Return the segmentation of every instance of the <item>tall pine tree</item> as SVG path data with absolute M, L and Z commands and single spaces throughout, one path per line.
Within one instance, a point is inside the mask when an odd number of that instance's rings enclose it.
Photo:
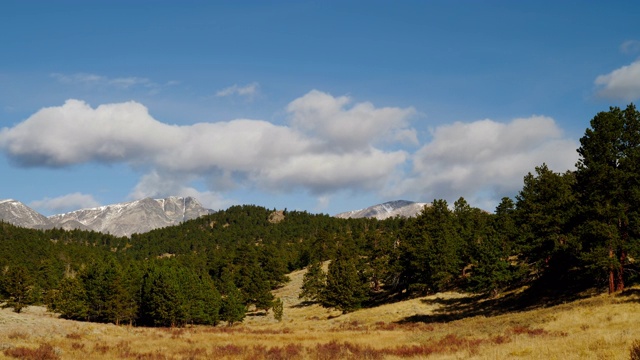
M 624 110 L 613 106 L 608 112 L 600 112 L 591 121 L 591 127 L 585 130 L 585 134 L 580 140 L 579 157 L 576 175 L 576 189 L 580 207 L 581 233 L 582 245 L 587 254 L 585 258 L 593 268 L 603 270 L 607 275 L 610 293 L 623 290 L 625 285 L 625 268 L 628 264 L 630 255 L 637 255 L 640 220 L 639 216 L 640 202 L 640 115 L 632 103 Z

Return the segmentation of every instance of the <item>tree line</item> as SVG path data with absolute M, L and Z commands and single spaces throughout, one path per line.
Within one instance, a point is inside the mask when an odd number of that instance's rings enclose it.
M 513 287 L 536 284 L 565 290 L 573 286 L 606 287 L 610 292 L 621 291 L 628 284 L 637 281 L 640 223 L 640 114 L 632 103 L 623 110 L 613 107 L 594 116 L 580 141 L 579 160 L 574 171 L 554 172 L 543 163 L 523 178 L 523 187 L 514 198 L 505 197 L 492 213 L 471 206 L 461 197 L 452 204 L 437 198 L 414 219 L 338 219 L 326 215 L 295 211 L 277 211 L 253 205 L 237 206 L 175 226 L 122 238 L 87 231 L 31 230 L 0 223 L 0 291 L 7 305 L 18 311 L 27 303 L 44 303 L 62 316 L 79 320 L 161 326 L 241 322 L 247 311 L 277 311 L 282 316 L 282 302 L 270 292 L 288 281 L 286 273 L 307 267 L 301 297 L 346 312 L 365 306 L 374 306 L 385 299 L 454 290 L 494 294 Z

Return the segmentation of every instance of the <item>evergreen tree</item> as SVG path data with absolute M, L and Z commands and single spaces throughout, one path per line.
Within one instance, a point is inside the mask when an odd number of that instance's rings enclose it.
M 623 290 L 625 285 L 625 268 L 629 263 L 629 256 L 635 256 L 638 251 L 638 240 L 640 236 L 640 164 L 640 114 L 632 103 L 624 111 L 614 106 L 607 112 L 600 112 L 590 122 L 591 127 L 585 130 L 585 134 L 580 140 L 579 157 L 576 174 L 576 189 L 580 207 L 581 238 L 583 248 L 587 253 L 585 258 L 593 269 L 599 269 L 607 274 L 610 292 Z
M 321 304 L 325 307 L 333 307 L 346 313 L 355 310 L 361 307 L 363 302 L 368 299 L 369 291 L 369 284 L 367 280 L 358 270 L 356 266 L 357 261 L 353 255 L 346 254 L 339 250 L 337 258 L 330 263 L 327 275 L 326 285 L 321 297 Z
M 241 268 L 240 273 L 240 288 L 247 305 L 254 305 L 257 310 L 263 310 L 267 311 L 271 308 L 274 297 L 271 292 L 270 283 L 265 273 L 257 263 L 251 263 Z
M 236 288 L 232 286 L 222 298 L 221 315 L 220 314 L 221 320 L 227 321 L 228 325 L 233 325 L 234 323 L 241 322 L 244 318 L 246 314 L 246 307 L 242 300 L 242 293 Z
M 148 316 L 152 319 L 154 326 L 179 326 L 186 323 L 186 312 L 184 306 L 184 301 L 180 298 L 185 295 L 181 293 L 175 275 L 167 269 L 161 269 L 153 280 L 146 296 L 149 312 Z
M 22 309 L 30 303 L 31 293 L 34 282 L 26 267 L 22 266 L 12 266 L 6 273 L 2 282 L 3 288 L 3 292 L 7 295 L 7 300 L 3 307 L 11 307 L 16 313 L 20 313 Z
M 401 275 L 401 281 L 405 289 L 414 288 L 423 291 L 431 291 L 436 292 L 448 287 L 452 286 L 462 272 L 463 266 L 462 256 L 463 252 L 463 242 L 456 228 L 455 219 L 445 200 L 434 200 L 431 206 L 426 206 L 420 215 L 407 225 L 400 243 L 400 254 L 399 259 L 402 270 Z
M 309 301 L 319 301 L 324 290 L 325 285 L 326 281 L 326 275 L 322 268 L 322 263 L 318 261 L 311 263 L 308 268 L 306 272 L 303 277 L 303 282 L 299 296 L 300 299 L 305 299 Z
M 53 290 L 54 294 L 48 306 L 49 311 L 54 311 L 61 314 L 61 317 L 68 319 L 79 320 L 86 320 L 88 315 L 87 295 L 83 285 L 77 277 L 67 277 L 60 282 L 60 286 L 58 290 Z
M 137 305 L 132 294 L 128 290 L 124 274 L 120 268 L 116 263 L 112 263 L 112 267 L 107 268 L 103 274 L 104 281 L 102 285 L 106 288 L 101 292 L 105 294 L 104 305 L 104 309 L 101 315 L 101 321 L 114 323 L 118 325 L 122 322 L 131 322 L 135 319 L 137 312 Z
M 241 322 L 244 318 L 246 314 L 246 306 L 244 302 L 242 293 L 236 286 L 233 281 L 231 272 L 227 270 L 223 271 L 221 280 L 222 284 L 222 302 L 220 312 L 220 316 L 221 320 L 226 321 L 230 326 L 237 322 Z
M 375 229 L 366 233 L 365 238 L 365 247 L 367 258 L 367 264 L 370 274 L 373 291 L 378 292 L 382 290 L 382 284 L 389 280 L 395 269 L 392 266 L 392 262 L 397 254 L 395 254 L 396 250 L 394 246 L 395 239 L 391 235 L 386 233 L 379 229 Z
M 535 168 L 536 174 L 527 174 L 524 179 L 524 186 L 517 196 L 515 216 L 517 226 L 520 230 L 519 244 L 522 258 L 531 269 L 532 274 L 536 277 L 542 276 L 545 272 L 549 272 L 549 277 L 556 281 L 575 263 L 575 251 L 577 247 L 574 240 L 573 231 L 574 211 L 576 204 L 573 188 L 575 177 L 573 173 L 567 172 L 563 174 L 555 173 L 544 164 Z

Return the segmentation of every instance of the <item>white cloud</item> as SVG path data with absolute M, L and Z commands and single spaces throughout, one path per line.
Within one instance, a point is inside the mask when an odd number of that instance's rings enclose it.
M 158 122 L 151 117 L 145 107 L 138 103 L 132 102 L 102 105 L 94 109 L 84 102 L 77 100 L 67 100 L 63 106 L 42 109 L 23 122 L 10 129 L 4 127 L 0 132 L 0 146 L 17 162 L 26 166 L 43 166 L 58 167 L 94 161 L 111 163 L 125 161 L 141 161 L 160 151 L 167 146 L 172 146 L 173 127 Z
M 216 97 L 224 97 L 233 95 L 242 96 L 246 97 L 251 98 L 257 94 L 259 90 L 259 85 L 257 82 L 253 82 L 244 86 L 239 86 L 236 84 L 216 92 Z
M 225 122 L 201 123 L 181 126 L 165 124 L 154 119 L 143 105 L 133 102 L 100 105 L 94 108 L 79 100 L 69 100 L 62 106 L 43 108 L 18 125 L 0 130 L 0 149 L 16 164 L 27 167 L 64 167 L 87 163 L 125 163 L 140 174 L 139 184 L 130 192 L 130 198 L 161 197 L 168 195 L 196 196 L 207 208 L 223 208 L 235 202 L 223 195 L 225 191 L 246 189 L 284 193 L 301 191 L 314 195 L 321 207 L 334 194 L 341 191 L 372 191 L 385 198 L 408 198 L 419 202 L 442 198 L 452 201 L 463 195 L 472 205 L 494 206 L 502 196 L 514 196 L 521 188 L 524 175 L 543 163 L 556 171 L 571 169 L 577 160 L 577 142 L 565 138 L 553 119 L 541 116 L 517 119 L 504 123 L 489 120 L 443 125 L 433 129 L 431 141 L 410 152 L 417 143 L 416 132 L 408 122 L 415 112 L 412 108 L 377 107 L 367 102 L 355 103 L 347 96 L 336 97 L 314 90 L 287 105 L 290 121 L 289 125 L 278 125 L 262 120 L 237 119 Z M 192 184 L 202 184 L 199 190 Z
M 134 169 L 150 169 L 132 193 L 133 197 L 174 195 L 191 181 L 200 180 L 216 191 L 224 190 L 233 185 L 255 187 L 277 191 L 305 190 L 318 195 L 338 189 L 382 188 L 409 156 L 402 150 L 387 151 L 374 145 L 376 139 L 385 137 L 385 132 L 413 132 L 405 123 L 410 109 L 386 108 L 378 109 L 369 103 L 357 104 L 350 109 L 335 109 L 322 117 L 329 123 L 342 123 L 346 128 L 356 131 L 352 135 L 358 146 L 346 148 L 348 137 L 325 131 L 303 131 L 295 126 L 279 126 L 265 121 L 241 119 L 214 123 L 201 123 L 185 126 L 171 126 L 155 120 L 144 106 L 135 102 L 101 105 L 95 108 L 79 100 L 68 100 L 61 106 L 42 109 L 18 125 L 0 130 L 0 148 L 16 163 L 23 166 L 63 167 L 85 163 L 127 163 Z M 337 135 L 343 144 L 341 148 L 324 146 L 335 141 Z M 322 93 L 323 100 L 338 102 L 342 100 Z M 295 117 L 298 110 L 290 106 Z
M 620 49 L 621 52 L 627 54 L 631 54 L 640 52 L 640 41 L 636 40 L 627 40 L 621 44 Z
M 291 123 L 293 127 L 309 133 L 316 134 L 324 140 L 330 148 L 348 151 L 356 149 L 365 149 L 373 143 L 384 141 L 401 141 L 413 144 L 418 144 L 415 129 L 409 127 L 409 118 L 416 113 L 413 108 L 377 108 L 368 102 L 358 103 L 349 108 L 345 108 L 352 101 L 348 96 L 334 97 L 326 93 L 314 90 L 290 103 L 287 109 L 291 116 Z
M 533 171 L 535 166 L 545 163 L 554 171 L 565 171 L 573 168 L 577 158 L 575 141 L 563 138 L 562 133 L 553 119 L 546 117 L 534 116 L 529 118 L 517 119 L 505 124 L 489 120 L 482 120 L 469 123 L 457 122 L 453 124 L 440 126 L 433 131 L 433 139 L 413 155 L 413 172 L 398 189 L 397 193 L 420 193 L 422 201 L 430 201 L 436 198 L 442 198 L 452 201 L 463 195 L 472 204 L 495 204 L 504 194 L 512 196 L 522 187 L 523 176 L 528 172 Z
M 640 60 L 638 60 L 628 65 L 627 65 L 615 70 L 608 74 L 598 76 L 595 80 L 595 84 L 599 87 L 597 94 L 602 97 L 606 98 L 627 100 L 626 101 L 636 100 L 640 98 Z
M 41 200 L 34 201 L 29 204 L 31 207 L 44 210 L 51 213 L 63 213 L 80 209 L 100 206 L 100 203 L 90 195 L 77 192 L 53 198 L 45 198 Z

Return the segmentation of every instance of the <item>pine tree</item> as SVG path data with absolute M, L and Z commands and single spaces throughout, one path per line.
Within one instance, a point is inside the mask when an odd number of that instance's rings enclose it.
M 230 325 L 232 325 L 243 320 L 246 314 L 246 307 L 242 300 L 242 293 L 237 288 L 233 287 L 228 289 L 227 293 L 223 296 L 222 300 L 221 313 L 221 319 L 225 321 Z
M 167 270 L 161 270 L 153 282 L 148 297 L 151 318 L 156 326 L 171 326 L 171 327 L 183 325 L 186 321 L 186 311 L 184 307 L 184 302 L 180 297 L 186 294 L 181 293 L 174 274 Z
M 330 263 L 327 275 L 326 285 L 321 297 L 321 302 L 322 306 L 335 308 L 345 313 L 358 309 L 362 306 L 362 303 L 368 299 L 369 291 L 369 284 L 367 280 L 358 270 L 356 266 L 356 259 L 353 255 L 347 254 L 339 250 L 337 258 Z
M 436 292 L 452 285 L 462 272 L 463 266 L 462 256 L 463 252 L 463 242 L 456 227 L 455 219 L 445 200 L 434 200 L 431 206 L 426 206 L 420 215 L 410 222 L 406 227 L 400 243 L 400 253 L 399 260 L 402 270 L 400 278 L 404 289 L 415 289 L 425 292 L 429 291 Z
M 625 285 L 624 274 L 630 256 L 635 256 L 638 251 L 640 234 L 640 114 L 632 103 L 624 111 L 614 106 L 607 112 L 600 112 L 590 122 L 591 127 L 586 130 L 584 135 L 580 140 L 579 157 L 576 174 L 576 189 L 580 207 L 581 238 L 583 248 L 588 254 L 584 257 L 594 269 L 599 269 L 607 274 L 610 292 L 623 290 Z
M 257 263 L 250 263 L 241 268 L 240 275 L 240 288 L 247 305 L 254 305 L 257 310 L 263 310 L 267 311 L 271 308 L 274 297 L 271 292 L 270 283 L 265 273 Z
M 246 315 L 246 306 L 244 302 L 242 292 L 238 289 L 233 281 L 233 274 L 227 269 L 225 269 L 222 274 L 221 279 L 222 287 L 221 285 L 222 296 L 222 300 L 220 312 L 220 320 L 227 321 L 228 325 L 232 325 L 243 320 Z
M 560 173 L 554 173 L 544 164 L 535 169 L 535 175 L 530 173 L 525 176 L 523 188 L 516 197 L 517 201 L 515 215 L 516 224 L 520 230 L 520 237 L 518 241 L 525 262 L 530 266 L 532 274 L 537 278 L 548 272 L 551 279 L 557 282 L 560 276 L 566 274 L 568 268 L 575 264 L 573 253 L 577 246 L 574 240 L 573 231 L 574 211 L 576 203 L 573 187 L 576 178 L 572 172 Z
M 309 301 L 319 301 L 324 290 L 325 285 L 326 281 L 326 275 L 322 269 L 322 263 L 318 261 L 311 263 L 308 268 L 306 273 L 304 274 L 302 287 L 299 296 L 300 299 L 305 299 Z
M 87 296 L 83 285 L 77 277 L 67 277 L 62 280 L 60 284 L 59 290 L 56 290 L 52 300 L 48 307 L 49 311 L 54 311 L 60 313 L 62 318 L 77 320 L 86 320 L 88 315 Z
M 8 297 L 6 302 L 2 307 L 11 307 L 16 313 L 20 313 L 23 308 L 30 303 L 31 292 L 34 282 L 26 267 L 22 266 L 14 266 L 9 268 L 4 278 L 3 285 L 4 291 Z

